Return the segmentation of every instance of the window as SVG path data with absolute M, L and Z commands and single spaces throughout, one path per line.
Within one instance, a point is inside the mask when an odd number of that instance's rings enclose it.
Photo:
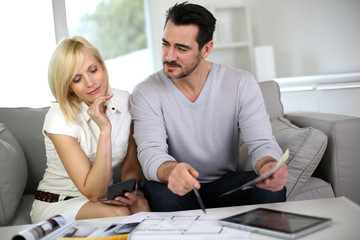
M 52 52 L 55 46 L 55 38 L 53 22 L 52 6 L 51 1 L 45 0 L 35 1 L 20 0 L 16 1 L 8 1 L 2 2 L 0 9 L 0 24 L 1 32 L 0 45 L 1 59 L 0 61 L 2 72 L 0 79 L 0 107 L 36 107 L 49 106 L 53 98 L 48 86 L 47 75 L 48 63 Z
M 143 0 L 55 0 L 51 1 L 47 0 L 31 1 L 23 0 L 5 1 L 0 8 L 0 26 L 2 30 L 0 41 L 1 62 L 2 72 L 0 80 L 0 107 L 40 107 L 49 106 L 54 99 L 48 85 L 48 66 L 51 55 L 56 46 L 53 10 L 52 2 L 59 3 L 65 3 L 67 23 L 62 20 L 65 16 L 64 11 L 57 9 L 58 5 L 54 5 L 54 11 L 61 15 L 60 22 L 55 23 L 61 25 L 62 35 L 81 35 L 88 39 L 92 44 L 100 50 L 109 71 L 110 83 L 112 87 L 129 91 L 131 93 L 135 85 L 143 80 L 153 72 L 152 59 L 146 43 L 146 33 Z M 67 24 L 68 33 L 63 28 Z
M 143 80 L 153 72 L 152 62 L 150 52 L 147 47 L 144 6 L 143 0 L 66 0 L 66 12 L 68 28 L 70 36 L 81 35 L 91 42 L 94 46 L 98 48 L 103 58 L 108 69 L 110 82 L 111 87 L 126 90 L 131 93 L 135 85 Z

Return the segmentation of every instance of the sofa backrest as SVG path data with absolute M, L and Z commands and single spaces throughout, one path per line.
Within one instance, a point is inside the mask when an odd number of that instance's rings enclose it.
M 26 160 L 28 171 L 28 178 L 24 193 L 26 194 L 30 193 L 34 193 L 37 188 L 39 182 L 42 178 L 46 167 L 46 159 L 44 139 L 42 134 L 42 130 L 44 119 L 49 107 L 42 108 L 0 108 L 0 123 L 3 123 L 12 133 L 16 138 L 23 150 Z
M 279 86 L 276 81 L 271 80 L 271 81 L 260 82 L 259 85 L 262 92 L 266 107 L 268 113 L 271 119 L 275 118 L 279 116 L 283 116 L 284 114 L 283 106 L 281 102 L 281 99 Z
M 37 188 L 39 182 L 42 178 L 46 167 L 46 158 L 44 141 L 44 137 L 42 134 L 42 129 L 45 116 L 48 111 L 49 107 L 39 108 L 31 108 L 21 107 L 19 108 L 0 108 L 0 123 L 4 123 L 7 128 L 12 132 L 22 147 L 26 160 L 28 168 L 28 178 L 24 193 L 27 194 L 34 193 Z M 259 83 L 264 99 L 266 107 L 271 119 L 283 115 L 283 106 L 281 102 L 279 87 L 275 81 L 267 81 Z M 119 178 L 119 173 L 114 175 Z

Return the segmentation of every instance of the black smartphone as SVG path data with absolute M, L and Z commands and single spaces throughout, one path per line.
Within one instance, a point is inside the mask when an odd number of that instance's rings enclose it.
M 99 198 L 97 199 L 100 200 L 113 200 L 115 197 L 120 196 L 124 196 L 125 193 L 134 191 L 136 187 L 136 178 L 132 178 L 115 184 L 109 186 L 107 189 L 107 193 L 105 197 Z

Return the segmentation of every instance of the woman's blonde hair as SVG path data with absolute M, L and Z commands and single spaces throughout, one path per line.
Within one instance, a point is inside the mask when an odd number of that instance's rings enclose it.
M 76 115 L 80 110 L 80 105 L 82 101 L 72 92 L 71 92 L 69 87 L 71 82 L 74 78 L 81 67 L 83 63 L 83 49 L 86 49 L 93 55 L 103 68 L 105 80 L 107 83 L 108 88 L 107 92 L 110 93 L 108 72 L 104 62 L 97 48 L 96 48 L 84 38 L 80 36 L 75 36 L 75 37 L 63 39 L 57 46 L 50 60 L 48 74 L 49 85 L 53 95 L 57 101 L 67 121 L 76 122 L 77 118 Z

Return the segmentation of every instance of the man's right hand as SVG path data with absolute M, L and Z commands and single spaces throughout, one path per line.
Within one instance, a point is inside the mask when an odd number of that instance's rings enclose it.
M 197 180 L 199 173 L 190 165 L 186 163 L 166 162 L 159 166 L 158 173 L 158 177 L 160 181 L 167 183 L 169 190 L 178 195 L 182 196 L 193 190 L 193 186 L 198 189 L 200 188 L 200 184 Z

